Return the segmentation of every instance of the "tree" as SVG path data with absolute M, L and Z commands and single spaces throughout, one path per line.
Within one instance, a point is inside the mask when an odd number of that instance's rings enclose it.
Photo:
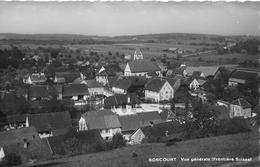
M 186 130 L 187 134 L 186 138 L 195 138 L 208 137 L 213 135 L 213 132 L 217 124 L 217 113 L 212 110 L 208 104 L 203 104 L 202 101 L 193 101 L 192 104 L 193 108 L 192 111 L 193 119 L 186 122 L 185 125 Z

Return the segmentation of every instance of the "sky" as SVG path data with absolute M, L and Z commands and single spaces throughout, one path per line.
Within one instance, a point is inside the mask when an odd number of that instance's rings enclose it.
M 260 35 L 260 2 L 235 3 L 217 2 L 192 2 L 118 2 L 0 2 L 0 33 L 12 33 L 35 34 L 43 33 L 52 34 L 54 33 L 69 34 L 97 35 L 102 36 L 133 35 L 156 33 L 192 33 L 207 34 L 230 35 Z

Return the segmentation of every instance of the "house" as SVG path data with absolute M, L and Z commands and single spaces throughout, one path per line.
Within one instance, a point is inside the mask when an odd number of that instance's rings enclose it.
M 24 78 L 24 83 L 29 84 L 41 84 L 45 83 L 47 79 L 44 74 L 45 73 L 34 73 L 28 76 L 29 77 Z
M 104 108 L 109 109 L 111 109 L 111 111 L 119 115 L 128 115 L 135 114 L 136 112 L 136 107 L 137 109 L 138 105 L 140 102 L 138 99 L 136 94 L 132 93 L 130 94 L 116 94 L 113 96 L 107 97 L 104 101 Z
M 23 163 L 27 162 L 32 159 L 42 160 L 46 160 L 50 158 L 52 153 L 50 148 L 45 140 L 40 139 L 39 135 L 34 127 L 23 127 L 25 128 L 16 129 L 0 132 L 0 161 L 7 155 L 11 153 L 14 153 L 20 156 Z
M 97 111 L 89 111 L 83 114 L 80 119 L 79 122 L 79 131 L 98 129 L 103 139 L 108 140 L 112 138 L 114 134 L 119 133 L 121 133 L 121 125 L 119 121 L 118 116 L 115 114 L 110 110 L 101 110 Z
M 112 80 L 111 84 L 112 90 L 114 93 L 121 94 L 132 93 L 136 93 L 140 96 L 143 97 L 144 95 L 144 89 L 145 85 L 147 82 L 148 81 L 147 78 L 143 77 L 130 76 L 124 77 L 117 78 L 117 80 L 113 82 Z
M 150 81 L 149 80 L 145 86 L 145 99 L 147 100 L 151 100 L 155 102 L 159 102 L 163 100 L 169 100 L 173 98 L 174 96 L 174 90 L 170 83 L 165 79 L 161 78 L 152 78 Z
M 66 131 L 72 127 L 71 118 L 69 112 L 54 112 L 52 113 L 47 113 L 33 114 L 29 114 L 26 118 L 26 127 L 35 127 L 41 138 L 60 135 L 60 134 L 64 134 Z
M 78 72 L 56 72 L 55 75 L 54 79 L 54 83 L 62 84 L 65 83 L 72 83 L 76 80 L 78 79 L 83 80 L 84 78 L 83 74 L 82 74 Z
M 115 74 L 111 71 L 107 69 L 106 69 L 102 66 L 98 73 L 96 75 L 96 81 L 104 85 L 107 85 L 108 83 L 108 77 L 113 76 L 115 76 Z
M 161 70 L 159 66 L 155 63 L 149 60 L 143 58 L 143 55 L 141 51 L 140 50 L 136 50 L 134 56 L 134 60 L 131 61 L 127 63 L 125 68 L 124 71 L 124 75 L 127 76 L 148 76 L 148 73 L 155 73 L 159 76 L 161 76 Z
M 105 89 L 103 85 L 95 80 L 86 80 L 86 84 L 88 88 L 89 95 L 91 96 L 100 95 L 104 95 L 104 93 Z
M 248 71 L 236 70 L 236 71 L 232 73 L 229 79 L 228 84 L 230 86 L 235 86 L 239 84 L 245 84 L 248 80 L 252 79 L 256 79 L 259 75 L 259 73 L 255 72 Z
M 86 100 L 89 96 L 88 86 L 85 84 L 70 84 L 63 86 L 63 90 L 62 97 L 64 99 L 73 99 L 75 101 L 82 100 Z
M 190 88 L 188 89 L 194 90 L 198 89 L 200 87 L 200 83 L 198 81 L 195 77 L 189 77 L 184 79 L 184 84 L 185 84 Z
M 132 134 L 138 129 L 141 127 L 140 121 L 138 115 L 134 114 L 130 115 L 126 115 L 120 116 L 118 117 L 121 125 L 121 132 L 126 140 L 129 141 L 130 139 L 131 134 Z
M 207 78 L 210 77 L 214 77 L 219 68 L 218 66 L 202 66 L 194 67 L 188 66 L 186 69 L 187 74 L 188 76 L 192 76 L 195 71 L 195 74 L 193 75 L 197 75 L 199 74 L 199 76 Z M 202 73 L 198 73 L 199 72 L 200 72 Z
M 150 125 L 143 127 L 142 127 L 137 130 L 130 136 L 131 144 L 141 144 L 145 138 L 147 141 L 156 142 L 164 142 L 174 140 L 182 140 L 184 136 L 184 127 L 180 124 L 178 122 L 172 121 L 170 122 L 165 122 L 158 124 L 154 125 Z
M 241 98 L 240 98 L 236 100 L 235 100 L 230 103 L 230 116 L 231 118 L 235 117 L 239 117 L 250 118 L 252 116 L 251 111 L 251 107 L 252 107 L 250 103 L 248 103 L 245 99 Z
M 19 114 L 15 115 L 7 115 L 6 117 L 6 121 L 2 121 L 0 122 L 5 124 L 4 125 L 5 130 L 8 130 L 21 128 L 26 126 L 26 114 L 17 115 Z
M 158 111 L 153 111 L 149 112 L 143 112 L 137 113 L 138 117 L 140 121 L 140 126 L 146 126 L 152 124 L 157 124 L 163 122 L 163 120 L 162 120 L 160 115 Z
M 114 93 L 121 94 L 126 94 L 131 86 L 132 84 L 130 80 L 126 79 L 120 79 L 112 86 L 112 90 Z
M 77 139 L 80 143 L 81 144 L 80 147 L 81 147 L 85 150 L 82 151 L 85 152 L 90 153 L 95 151 L 96 150 L 92 148 L 96 147 L 98 144 L 102 144 L 105 142 L 101 136 L 98 130 L 79 131 L 74 130 L 76 129 L 71 129 L 66 133 L 62 135 L 57 136 L 53 136 L 48 138 L 47 139 L 52 150 L 54 155 L 66 155 L 67 153 L 65 148 L 64 147 L 67 141 L 74 139 Z

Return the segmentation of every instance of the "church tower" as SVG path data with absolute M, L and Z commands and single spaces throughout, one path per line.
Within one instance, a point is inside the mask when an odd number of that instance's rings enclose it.
M 134 53 L 133 60 L 136 60 L 143 59 L 143 55 L 140 49 L 136 49 Z

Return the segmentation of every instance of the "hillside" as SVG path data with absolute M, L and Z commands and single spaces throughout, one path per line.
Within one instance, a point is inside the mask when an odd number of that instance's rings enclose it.
M 256 157 L 258 154 L 258 137 L 257 133 L 249 132 L 251 133 L 244 133 L 240 134 L 223 136 L 201 139 L 186 141 L 178 143 L 172 146 L 166 146 L 162 143 L 146 144 L 131 146 L 107 152 L 96 153 L 94 154 L 82 155 L 46 162 L 40 165 L 33 165 L 40 167 L 47 166 L 60 167 L 64 166 L 69 167 L 80 167 L 84 166 L 91 167 L 105 167 L 107 166 L 120 167 L 144 166 L 142 167 L 155 166 L 161 166 L 165 167 L 176 166 L 192 166 L 196 167 L 209 166 L 219 166 L 225 164 L 227 164 L 223 166 L 238 166 L 233 164 L 233 162 L 190 162 L 182 162 L 180 158 L 189 158 L 190 160 L 193 158 L 210 158 L 214 157 L 223 158 L 245 158 Z M 176 158 L 176 162 L 148 162 L 148 158 Z M 134 158 L 132 155 L 133 152 L 136 152 L 138 156 Z M 251 162 L 255 164 L 257 162 Z

